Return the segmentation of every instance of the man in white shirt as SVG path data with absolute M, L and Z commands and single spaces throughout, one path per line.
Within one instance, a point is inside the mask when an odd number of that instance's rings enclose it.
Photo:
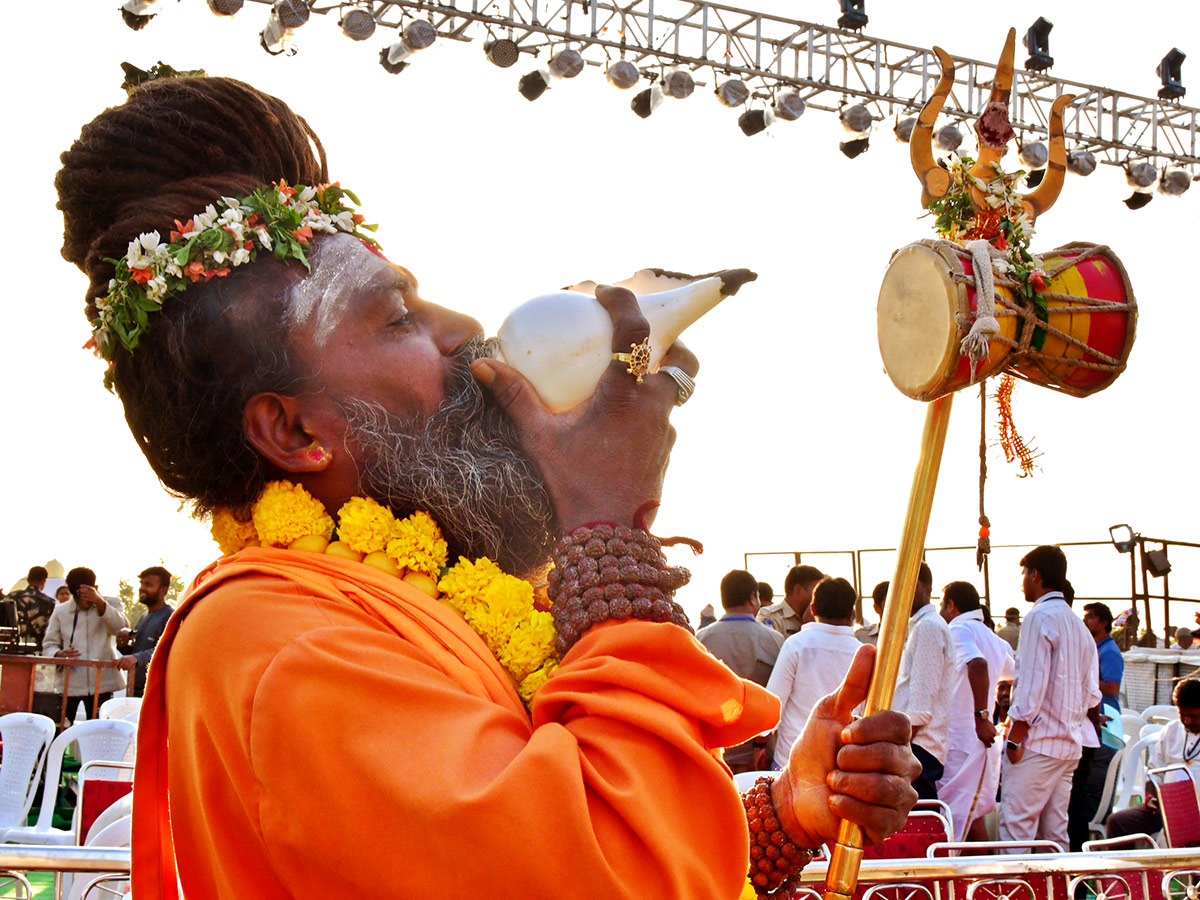
M 775 767 L 781 769 L 786 766 L 792 744 L 801 733 L 816 702 L 839 687 L 860 644 L 852 626 L 857 592 L 844 578 L 826 578 L 818 583 L 813 593 L 812 605 L 815 619 L 785 641 L 766 686 L 782 702 L 774 757 Z
M 1007 642 L 985 626 L 979 595 L 972 583 L 958 581 L 944 586 L 940 614 L 948 623 L 955 654 L 956 682 L 951 703 L 949 744 L 943 777 L 937 784 L 938 797 L 950 806 L 955 830 L 954 840 L 966 840 L 973 821 L 979 821 L 994 809 L 1000 770 L 1000 756 L 992 714 L 999 682 L 1013 680 L 1014 656 Z
M 1152 769 L 1174 764 L 1182 764 L 1192 770 L 1194 777 L 1200 778 L 1200 679 L 1186 679 L 1176 684 L 1173 694 L 1173 701 L 1179 712 L 1179 719 L 1167 723 L 1159 734 L 1158 740 L 1149 746 L 1147 768 Z M 1153 835 L 1162 829 L 1162 820 L 1156 793 L 1148 789 L 1146 800 L 1141 806 L 1115 811 L 1109 817 L 1106 824 L 1106 833 L 1109 838 L 1141 833 Z
M 929 565 L 921 562 L 892 708 L 907 715 L 912 725 L 912 750 L 922 765 L 922 774 L 912 783 L 921 799 L 938 799 L 937 782 L 942 777 L 949 745 L 950 713 L 955 674 L 952 640 L 948 627 L 931 603 L 932 577 Z
M 1023 590 L 1026 601 L 1033 605 L 1021 628 L 1004 761 L 1002 765 L 999 837 L 1005 841 L 1056 840 L 1065 850 L 1068 845 L 1068 806 L 1072 775 L 1081 756 L 1081 736 L 1088 710 L 1100 702 L 1096 643 L 1079 617 L 1070 609 L 1062 593 L 1066 583 L 1067 559 L 1060 548 L 1042 545 L 1022 557 Z

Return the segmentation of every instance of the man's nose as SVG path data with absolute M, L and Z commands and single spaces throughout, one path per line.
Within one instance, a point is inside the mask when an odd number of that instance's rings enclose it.
M 428 304 L 428 313 L 433 323 L 433 330 L 435 342 L 439 350 L 445 355 L 453 354 L 472 338 L 483 336 L 483 329 L 480 323 L 472 317 L 434 304 Z

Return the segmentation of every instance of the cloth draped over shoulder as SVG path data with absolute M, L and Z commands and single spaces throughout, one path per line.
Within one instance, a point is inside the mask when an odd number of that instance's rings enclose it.
M 593 628 L 576 644 L 526 713 L 510 680 L 478 637 L 452 609 L 396 579 L 361 564 L 318 554 L 253 548 L 220 560 L 200 574 L 166 627 L 149 671 L 139 731 L 133 830 L 133 891 L 140 900 L 187 897 L 301 898 L 321 893 L 370 898 L 481 895 L 499 898 L 736 898 L 745 880 L 749 844 L 741 801 L 718 751 L 775 726 L 779 702 L 760 687 L 737 678 L 678 626 L 646 622 L 610 623 Z

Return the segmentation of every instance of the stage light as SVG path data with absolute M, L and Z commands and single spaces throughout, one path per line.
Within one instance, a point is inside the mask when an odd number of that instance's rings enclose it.
M 962 143 L 963 139 L 963 135 L 957 126 L 953 124 L 948 124 L 937 131 L 935 138 L 935 143 L 940 150 L 947 153 L 956 151 Z
M 1188 171 L 1180 167 L 1169 167 L 1164 169 L 1159 179 L 1158 192 L 1171 196 L 1180 196 L 1190 188 L 1192 178 Z
M 1174 47 L 1162 60 L 1156 69 L 1156 73 L 1160 78 L 1163 86 L 1158 93 L 1159 98 L 1165 100 L 1176 100 L 1185 96 L 1186 91 L 1181 82 L 1181 63 L 1186 59 L 1186 55 Z
M 436 41 L 437 35 L 435 27 L 429 22 L 422 20 L 413 20 L 402 30 L 400 40 L 383 49 L 380 54 L 380 65 L 391 74 L 398 74 L 408 66 L 407 58 L 414 53 L 427 48 Z
M 303 0 L 276 0 L 273 6 L 273 10 L 284 29 L 290 31 L 300 27 L 308 21 L 310 14 L 309 5 Z
M 873 122 L 873 118 L 869 110 L 862 103 L 850 106 L 844 107 L 839 111 L 839 118 L 846 131 L 859 136 L 864 135 L 870 131 Z
M 727 108 L 735 108 L 745 103 L 749 97 L 749 90 L 743 81 L 736 79 L 729 79 L 718 86 L 715 92 L 719 102 Z
M 865 0 L 839 0 L 842 14 L 838 20 L 838 28 L 855 31 L 860 30 L 868 24 L 868 17 L 865 11 Z
M 774 117 L 769 110 L 758 109 L 744 111 L 738 118 L 738 124 L 743 133 L 748 137 L 761 133 L 772 123 Z
M 1048 149 L 1045 143 L 1040 141 L 1036 141 L 1021 145 L 1019 156 L 1022 164 L 1032 170 L 1044 169 L 1048 162 Z
M 1127 553 L 1132 551 L 1135 545 L 1136 540 L 1136 536 L 1132 528 L 1127 524 L 1120 524 L 1109 527 L 1110 539 L 1119 553 Z
M 1146 551 L 1144 553 L 1144 561 L 1146 569 L 1152 577 L 1162 577 L 1166 575 L 1171 571 L 1171 566 L 1165 548 Z
M 805 113 L 806 104 L 797 91 L 787 91 L 777 96 L 773 109 L 776 117 L 785 121 L 796 121 Z
M 609 67 L 606 73 L 606 78 L 610 84 L 619 89 L 625 90 L 634 87 L 640 79 L 640 74 L 635 66 L 626 60 L 618 60 Z
M 339 25 L 345 36 L 355 41 L 366 40 L 372 36 L 376 27 L 376 23 L 370 12 L 361 8 L 351 8 L 345 12 L 340 21 Z
M 850 159 L 854 159 L 869 149 L 869 139 L 865 137 L 856 139 L 840 143 L 839 148 L 844 155 Z
M 303 0 L 276 0 L 266 26 L 260 34 L 260 43 L 264 50 L 272 55 L 278 55 L 284 52 L 288 41 L 294 29 L 306 23 L 309 17 L 309 8 Z
M 1148 190 L 1152 188 L 1157 178 L 1157 171 L 1153 165 L 1144 163 L 1130 163 L 1125 166 L 1127 183 L 1136 190 Z
M 232 16 L 241 10 L 244 4 L 244 0 L 207 0 L 211 11 L 216 15 L 221 16 Z
M 526 99 L 531 102 L 539 98 L 549 88 L 549 77 L 541 70 L 535 70 L 521 77 L 518 86 L 519 93 Z
M 898 142 L 905 143 L 910 143 L 912 133 L 917 123 L 917 117 L 910 116 L 897 121 L 893 129 L 894 134 Z
M 637 93 L 631 102 L 631 110 L 642 119 L 648 118 L 661 100 L 661 92 L 656 85 Z
M 551 57 L 548 63 L 548 70 L 551 75 L 560 79 L 567 79 L 576 77 L 584 69 L 584 61 L 580 53 L 573 49 L 564 49 Z
M 663 95 L 672 99 L 685 99 L 691 95 L 695 87 L 695 82 L 690 72 L 685 69 L 672 68 L 663 75 L 662 86 Z
M 1097 164 L 1094 154 L 1087 150 L 1081 148 L 1070 151 L 1067 156 L 1067 167 L 1069 171 L 1081 176 L 1086 176 L 1091 174 L 1096 170 Z
M 1039 17 L 1026 33 L 1023 43 L 1030 54 L 1024 65 L 1028 71 L 1038 72 L 1051 68 L 1054 61 L 1049 53 L 1048 36 L 1054 25 L 1043 17 Z
M 1135 192 L 1123 202 L 1130 210 L 1138 210 L 1143 208 L 1151 202 L 1153 198 L 1152 193 L 1145 193 Z
M 147 26 L 157 13 L 152 11 L 158 4 L 159 0 L 127 0 L 121 5 L 120 10 L 124 24 L 132 30 L 138 31 Z
M 515 64 L 519 57 L 519 49 L 517 44 L 509 39 L 498 39 L 485 44 L 485 53 L 489 61 L 501 68 L 508 68 Z

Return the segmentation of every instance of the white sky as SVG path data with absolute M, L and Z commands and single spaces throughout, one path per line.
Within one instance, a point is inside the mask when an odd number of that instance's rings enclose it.
M 217 554 L 204 526 L 189 519 L 161 489 L 129 436 L 118 401 L 101 388 L 102 365 L 79 347 L 89 335 L 81 304 L 86 280 L 58 255 L 62 225 L 51 186 L 59 155 L 102 108 L 122 101 L 120 61 L 147 67 L 157 61 L 241 78 L 288 101 L 323 136 L 333 177 L 358 192 L 389 256 L 416 272 L 426 298 L 475 314 L 491 332 L 517 301 L 580 279 L 614 280 L 646 265 L 693 272 L 746 265 L 761 277 L 685 335 L 703 363 L 695 397 L 674 416 L 679 436 L 656 532 L 699 537 L 708 551 L 688 564 L 696 576 L 680 598 L 692 611 L 717 600 L 718 579 L 748 552 L 892 547 L 899 536 L 924 410 L 895 390 L 882 370 L 875 338 L 875 297 L 892 250 L 933 234 L 920 209 L 917 182 L 886 121 L 868 153 L 850 162 L 836 150 L 843 133 L 834 115 L 814 111 L 748 140 L 705 88 L 641 121 L 594 66 L 530 104 L 515 92 L 528 60 L 502 71 L 485 62 L 480 43 L 439 42 L 397 77 L 384 73 L 376 57 L 394 31 L 354 45 L 329 17 L 316 17 L 296 34 L 297 56 L 271 58 L 256 45 L 268 9 L 251 3 L 232 21 L 218 20 L 201 0 L 164 1 L 161 16 L 140 34 L 124 28 L 113 2 L 7 3 L 0 69 L 4 82 L 9 209 L 0 226 L 9 254 L 0 417 L 4 450 L 0 584 L 6 586 L 49 557 L 96 569 L 105 592 L 159 559 L 190 578 Z M 1003 462 L 991 424 L 987 505 L 995 544 L 1107 540 L 1107 526 L 1123 521 L 1154 537 L 1196 541 L 1194 336 L 1200 329 L 1194 260 L 1200 192 L 1128 212 L 1122 173 L 1106 166 L 1086 180 L 1071 175 L 1058 205 L 1039 222 L 1035 251 L 1082 239 L 1112 245 L 1130 272 L 1142 314 L 1128 371 L 1107 391 L 1082 401 L 1020 383 L 1016 393 L 1017 427 L 1042 453 L 1035 478 L 1021 479 Z M 971 3 L 940 19 L 925 2 L 868 2 L 869 34 L 922 47 L 937 43 L 956 55 L 995 60 L 1010 24 L 1022 32 L 1040 14 L 1051 20 L 1055 75 L 1150 96 L 1158 89 L 1155 66 L 1172 44 L 1200 54 L 1200 13 L 1183 3 L 1151 0 L 1112 17 L 1100 7 L 1061 2 L 1008 2 L 986 17 Z M 980 409 L 974 388 L 957 398 L 928 539 L 930 547 L 975 543 Z M 1071 574 L 1081 595 L 1127 596 L 1128 563 L 1110 548 L 1075 554 Z M 836 0 L 762 0 L 758 8 L 832 25 L 839 12 Z M 1020 602 L 1016 554 L 997 554 L 992 571 L 993 609 Z M 1173 555 L 1172 592 L 1200 597 L 1200 553 Z M 968 556 L 933 556 L 935 583 L 979 578 Z M 758 559 L 754 574 L 781 589 L 787 559 Z M 865 588 L 890 575 L 891 557 L 877 553 L 864 568 Z M 833 574 L 850 576 L 847 557 L 812 560 Z

